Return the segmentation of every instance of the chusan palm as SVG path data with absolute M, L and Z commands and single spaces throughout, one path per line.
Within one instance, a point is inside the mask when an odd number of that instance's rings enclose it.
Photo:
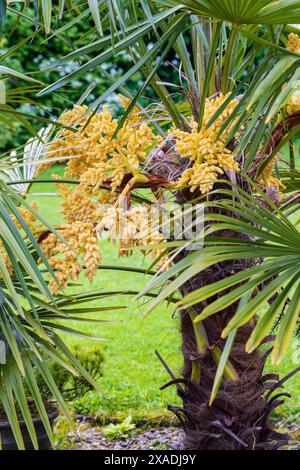
M 190 1 L 181 3 L 161 0 L 144 2 L 137 1 L 100 2 L 98 7 L 89 2 L 76 12 L 86 17 L 91 12 L 97 27 L 91 27 L 89 44 L 75 49 L 57 62 L 59 66 L 76 61 L 73 71 L 43 89 L 42 93 L 57 91 L 88 70 L 104 72 L 101 65 L 113 55 L 127 50 L 133 66 L 102 95 L 96 99 L 90 110 L 77 108 L 61 116 L 62 125 L 75 125 L 75 133 L 59 134 L 53 144 L 60 158 L 74 155 L 74 141 L 78 146 L 78 165 L 70 160 L 67 171 L 80 179 L 75 200 L 100 196 L 107 201 L 125 200 L 127 216 L 140 218 L 133 226 L 134 233 L 139 232 L 147 208 L 134 208 L 130 192 L 134 197 L 136 188 L 151 188 L 157 201 L 171 197 L 178 203 L 204 203 L 205 243 L 201 250 L 186 250 L 187 241 L 158 243 L 163 235 L 159 232 L 146 240 L 127 241 L 127 249 L 160 250 L 159 262 L 168 270 L 159 272 L 141 295 L 148 294 L 155 296 L 147 311 L 168 298 L 174 300 L 174 292 L 181 292 L 182 298 L 177 305 L 180 312 L 184 363 L 183 378 L 174 382 L 183 403 L 182 409 L 172 408 L 184 425 L 186 436 L 184 446 L 191 449 L 267 449 L 285 443 L 285 437 L 274 434 L 268 417 L 280 400 L 271 394 L 282 383 L 274 376 L 262 376 L 266 355 L 257 347 L 269 340 L 273 325 L 280 321 L 272 356 L 274 364 L 282 360 L 298 320 L 299 233 L 288 217 L 297 207 L 297 174 L 293 141 L 299 129 L 299 101 L 297 93 L 300 42 L 296 35 L 298 28 L 288 24 L 300 22 L 300 10 L 298 1 Z M 106 108 L 97 114 L 100 105 L 117 89 L 130 100 L 122 100 L 126 110 L 118 124 Z M 178 61 L 178 79 L 174 85 L 161 81 L 160 74 L 168 66 L 167 59 Z M 125 84 L 138 70 L 144 74 L 144 81 L 136 95 L 132 97 Z M 290 156 L 284 163 L 284 188 L 279 180 L 280 170 L 276 161 L 285 144 L 289 144 Z M 92 221 L 98 229 L 110 231 L 113 225 L 110 214 L 104 212 L 102 221 L 98 213 Z M 150 90 L 157 95 L 156 105 L 142 109 L 140 98 L 145 98 Z M 65 217 L 79 218 L 80 204 L 73 209 L 65 203 Z M 168 253 L 175 263 L 171 267 L 165 257 Z M 263 305 L 266 311 L 257 318 L 257 311 Z M 152 203 L 138 193 L 139 202 Z M 111 195 L 102 196 L 110 188 Z M 48 15 L 46 31 L 50 29 Z

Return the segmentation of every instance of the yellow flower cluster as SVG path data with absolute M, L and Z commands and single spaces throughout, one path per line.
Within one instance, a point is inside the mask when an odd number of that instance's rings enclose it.
M 58 138 L 51 144 L 49 154 L 53 161 L 45 163 L 39 167 L 39 172 L 51 166 L 55 157 L 68 159 L 64 175 L 67 178 L 78 178 L 80 183 L 75 189 L 71 189 L 64 184 L 58 184 L 59 192 L 62 198 L 63 213 L 68 223 L 78 220 L 84 222 L 97 222 L 98 218 L 97 209 L 99 203 L 109 203 L 113 201 L 112 193 L 116 193 L 117 189 L 121 184 L 126 173 L 137 175 L 139 171 L 139 163 L 145 159 L 148 151 L 156 142 L 157 138 L 148 125 L 143 120 L 137 108 L 133 109 L 124 126 L 119 131 L 116 138 L 113 137 L 119 123 L 112 116 L 107 107 L 103 107 L 103 111 L 97 114 L 87 113 L 86 106 L 74 106 L 74 108 L 63 113 L 60 119 L 61 125 L 74 128 L 60 131 Z M 104 181 L 110 177 L 110 191 L 101 188 Z M 121 101 L 124 107 L 128 105 L 129 101 L 121 96 Z
M 95 274 L 101 261 L 101 258 L 98 246 L 96 233 L 94 224 L 77 221 L 71 224 L 65 224 L 59 230 L 60 235 L 69 243 L 67 244 L 59 238 L 54 233 L 50 233 L 41 243 L 41 247 L 51 266 L 55 271 L 56 276 L 60 286 L 52 279 L 49 284 L 50 289 L 54 294 L 58 291 L 60 287 L 65 288 L 69 280 L 77 280 L 79 275 L 82 270 L 82 266 L 79 260 L 80 256 L 86 267 L 85 275 L 91 280 Z
M 189 186 L 192 192 L 198 187 L 203 195 L 211 190 L 219 176 L 225 171 L 238 171 L 239 167 L 230 150 L 225 147 L 225 143 L 229 130 L 228 128 L 217 140 L 217 135 L 221 126 L 224 122 L 232 113 L 238 102 L 236 99 L 232 100 L 212 125 L 206 130 L 206 126 L 213 115 L 225 101 L 227 96 L 220 94 L 216 99 L 206 99 L 205 110 L 202 125 L 199 131 L 198 124 L 194 121 L 191 122 L 191 132 L 183 131 L 179 129 L 172 129 L 172 134 L 176 140 L 175 148 L 182 158 L 188 158 L 193 162 L 193 166 L 188 168 L 175 183 L 175 187 L 178 188 Z
M 49 233 L 40 243 L 40 247 L 47 258 L 51 267 L 55 270 L 56 277 L 59 283 L 62 288 L 66 286 L 69 280 L 76 280 L 82 269 L 81 260 L 86 268 L 86 276 L 91 280 L 96 272 L 100 262 L 101 258 L 98 246 L 94 221 L 86 222 L 86 214 L 80 221 L 80 213 L 77 214 L 78 218 L 77 220 L 72 217 L 75 214 L 70 211 L 66 213 L 67 219 L 69 223 L 62 226 L 58 230 L 63 239 L 67 241 L 67 244 L 53 233 Z M 36 217 L 28 208 L 19 207 L 18 211 L 37 240 L 45 232 L 45 228 L 42 224 L 35 225 Z M 0 242 L 0 254 L 10 274 L 13 274 L 13 267 L 5 249 L 4 245 Z M 58 293 L 59 285 L 51 276 L 49 284 L 50 290 L 54 293 Z M 10 217 L 19 230 L 23 229 L 22 225 L 16 216 L 12 214 Z M 61 185 L 66 193 L 69 189 Z M 37 205 L 33 203 L 32 207 L 37 210 Z M 71 199 L 71 205 L 77 202 Z M 42 262 L 41 258 L 38 262 Z
M 61 116 L 59 120 L 62 125 L 69 128 L 61 130 L 57 138 L 50 146 L 47 154 L 52 161 L 48 163 L 46 162 L 38 167 L 38 173 L 50 167 L 54 164 L 54 159 L 67 159 L 68 161 L 64 177 L 75 178 L 79 178 L 81 174 L 92 166 L 102 158 L 109 146 L 109 144 L 117 125 L 117 121 L 113 120 L 107 108 L 104 108 L 102 113 L 96 114 L 87 113 L 87 106 L 74 105 L 73 109 L 65 111 Z
M 205 129 L 209 121 L 217 111 L 224 103 L 229 96 L 229 94 L 225 95 L 221 93 L 219 95 L 213 98 L 206 99 L 205 108 L 204 114 L 202 122 L 202 129 Z M 214 122 L 208 129 L 208 134 L 212 133 L 215 137 L 217 135 L 222 125 L 227 118 L 231 116 L 236 107 L 238 103 L 238 99 L 232 99 L 229 103 Z M 225 142 L 231 129 L 231 126 L 228 126 L 222 133 L 218 139 L 222 142 Z
M 285 187 L 277 177 L 275 177 L 273 173 L 274 173 L 275 161 L 272 159 L 265 167 L 258 179 L 257 182 L 262 186 L 266 188 L 271 188 L 272 186 L 275 187 L 279 195 L 281 194 L 281 190 L 286 188 Z
M 289 116 L 300 112 L 300 94 L 294 94 L 288 101 L 286 110 Z
M 64 214 L 65 219 L 67 223 L 72 223 L 77 221 L 82 222 L 92 223 L 96 223 L 98 218 L 97 211 L 97 202 L 93 200 L 89 194 L 79 185 L 74 189 L 69 187 L 64 184 L 60 184 L 56 184 L 59 190 L 59 194 L 62 198 L 61 201 L 62 209 L 60 212 Z
M 218 174 L 219 175 L 223 174 L 223 170 L 215 165 L 211 165 L 207 162 L 203 162 L 205 163 L 196 164 L 192 167 L 187 169 L 182 176 L 176 183 L 178 187 L 182 187 L 189 186 L 192 192 L 199 187 L 202 194 L 206 194 L 213 189 L 214 184 L 218 178 Z
M 70 247 L 64 245 L 62 241 L 53 234 L 49 234 L 47 238 L 41 242 L 41 246 L 51 265 L 56 272 L 60 285 L 65 288 L 69 280 L 76 280 L 81 270 L 81 260 L 86 266 L 86 275 L 91 280 L 101 259 L 96 238 L 96 225 L 103 216 L 108 220 L 107 209 L 104 205 L 115 203 L 119 193 L 119 189 L 126 174 L 131 174 L 135 181 L 140 177 L 146 179 L 140 173 L 140 163 L 144 161 L 149 151 L 159 140 L 140 113 L 137 107 L 132 110 L 124 125 L 115 136 L 118 124 L 117 120 L 113 118 L 108 108 L 104 106 L 100 113 L 89 113 L 86 106 L 74 106 L 74 108 L 63 113 L 59 120 L 65 129 L 59 131 L 58 135 L 49 148 L 48 154 L 51 159 L 50 163 L 44 162 L 39 168 L 39 172 L 51 166 L 54 159 L 67 161 L 64 177 L 78 179 L 80 183 L 75 186 L 57 182 L 56 186 L 61 197 L 62 212 L 66 223 L 58 231 L 69 243 Z M 147 242 L 156 243 L 159 237 L 156 233 L 152 238 L 148 235 Z M 130 101 L 120 96 L 121 103 L 125 109 L 129 105 Z M 53 292 L 57 292 L 58 287 L 54 280 L 49 284 Z M 131 244 L 129 234 L 126 242 L 122 241 L 123 246 Z M 110 191 L 103 188 L 109 180 Z M 120 247 L 120 253 L 124 251 Z
M 12 275 L 13 273 L 13 266 L 8 255 L 6 250 L 2 242 L 0 242 L 0 255 L 4 264 L 6 267 L 9 274 Z
M 119 241 L 119 255 L 129 255 L 132 253 L 131 248 L 136 246 L 143 247 L 147 247 L 151 245 L 155 245 L 165 241 L 163 236 L 158 229 L 151 225 L 152 221 L 151 212 L 147 207 L 138 205 L 126 210 L 119 208 L 109 208 L 105 213 L 98 227 L 100 234 L 105 234 L 112 241 Z M 157 263 L 157 267 L 161 267 L 168 264 L 168 256 L 163 254 L 165 250 L 158 248 L 146 250 L 148 255 L 155 259 L 161 256 Z
M 25 207 L 19 207 L 18 210 L 19 214 L 23 219 L 26 224 L 31 230 L 33 229 L 33 225 L 36 220 L 36 216 L 30 210 Z M 10 217 L 14 224 L 18 229 L 22 229 L 22 225 L 18 218 L 14 215 L 12 213 Z M 35 210 L 39 209 L 36 203 L 33 203 L 31 207 Z
M 42 225 L 34 225 L 37 219 L 35 215 L 30 209 L 20 206 L 17 210 L 19 214 L 27 226 L 31 231 L 34 235 L 38 235 Z M 10 275 L 13 273 L 13 267 L 9 257 L 5 248 L 2 242 L 0 240 L 0 255 Z M 14 214 L 10 214 L 10 218 L 16 227 L 20 231 L 24 229 L 19 219 Z M 35 203 L 31 204 L 32 209 L 37 210 L 38 208 L 37 204 Z
M 288 37 L 288 40 L 287 49 L 293 52 L 300 53 L 300 39 L 298 35 L 299 34 L 291 33 L 290 33 Z
M 126 173 L 138 174 L 140 162 L 144 161 L 149 150 L 157 141 L 157 137 L 143 120 L 135 107 L 115 138 L 113 138 L 119 122 L 113 118 L 108 108 L 104 106 L 101 113 L 89 113 L 86 106 L 75 106 L 72 110 L 67 111 L 61 116 L 60 121 L 62 125 L 74 128 L 61 130 L 57 138 L 49 148 L 49 157 L 68 160 L 64 176 L 70 178 L 79 178 L 84 185 L 98 188 L 108 178 L 112 179 L 111 187 L 114 192 L 121 183 Z M 39 166 L 39 172 L 50 166 L 54 161 Z M 123 97 L 121 100 L 124 106 L 129 102 Z
M 286 108 L 287 114 L 290 115 L 300 112 L 300 96 L 299 92 L 295 92 L 288 100 Z M 288 36 L 288 40 L 287 49 L 296 53 L 300 53 L 300 39 L 298 35 L 294 33 L 292 33 Z

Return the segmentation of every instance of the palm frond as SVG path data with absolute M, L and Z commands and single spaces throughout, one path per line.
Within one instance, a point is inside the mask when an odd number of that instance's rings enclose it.
M 232 334 L 240 327 L 251 320 L 262 307 L 264 311 L 247 344 L 247 349 L 250 351 L 261 343 L 279 317 L 284 318 L 279 328 L 272 356 L 274 363 L 279 363 L 283 358 L 292 337 L 297 317 L 299 296 L 298 281 L 300 273 L 300 260 L 299 253 L 300 233 L 281 210 L 276 207 L 263 193 L 258 193 L 261 200 L 265 200 L 270 207 L 266 207 L 262 204 L 257 204 L 250 195 L 238 188 L 219 191 L 219 200 L 204 204 L 207 209 L 215 209 L 205 216 L 206 228 L 205 247 L 198 252 L 192 252 L 172 267 L 168 272 L 157 275 L 140 295 L 153 291 L 157 286 L 165 285 L 164 289 L 149 305 L 147 311 L 150 311 L 195 275 L 216 264 L 225 261 L 253 260 L 253 266 L 213 283 L 197 289 L 184 297 L 178 302 L 177 308 L 186 309 L 217 296 L 217 299 L 209 303 L 194 321 L 200 321 L 223 310 L 251 292 L 251 299 L 239 308 L 222 333 L 224 338 Z M 223 231 L 233 234 L 229 237 L 217 235 Z M 287 299 L 291 307 L 285 308 Z M 230 197 L 221 199 L 225 195 Z

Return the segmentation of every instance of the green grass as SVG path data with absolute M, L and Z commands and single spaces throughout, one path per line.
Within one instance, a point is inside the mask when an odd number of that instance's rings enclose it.
M 89 414 L 95 414 L 99 417 L 117 417 L 121 419 L 125 416 L 132 415 L 142 419 L 157 412 L 164 417 L 166 403 L 173 403 L 176 399 L 174 390 L 170 389 L 162 392 L 158 388 L 170 379 L 155 354 L 155 349 L 158 349 L 169 365 L 176 373 L 180 366 L 179 337 L 176 319 L 171 319 L 171 308 L 161 308 L 148 317 L 143 319 L 143 306 L 138 304 L 131 296 L 114 296 L 101 301 L 101 305 L 112 306 L 126 306 L 126 309 L 112 311 L 98 314 L 102 318 L 114 322 L 109 324 L 89 324 L 84 326 L 85 331 L 110 339 L 101 344 L 106 354 L 106 359 L 104 363 L 104 374 L 100 381 L 106 397 L 93 392 L 77 403 L 77 410 Z M 131 290 L 138 291 L 143 288 L 147 280 L 144 275 L 121 272 L 100 270 L 91 285 L 88 280 L 81 278 L 83 289 L 88 290 L 94 288 L 109 292 L 116 290 Z M 117 258 L 115 247 L 106 242 L 102 244 L 103 264 L 134 265 L 142 265 L 143 261 L 141 257 L 137 256 L 130 260 Z M 76 337 L 68 338 L 68 343 L 73 345 L 79 341 Z M 90 344 L 89 339 L 80 341 Z M 67 289 L 74 292 L 74 287 Z
M 275 417 L 281 419 L 287 423 L 300 422 L 300 372 L 298 372 L 285 383 L 284 389 L 277 389 L 276 393 L 288 392 L 292 398 L 284 398 L 285 403 L 278 408 L 275 413 Z M 300 366 L 300 343 L 295 339 L 285 358 L 281 364 L 276 366 L 270 364 L 270 359 L 267 363 L 265 372 L 278 374 L 282 378 Z
M 75 404 L 77 411 L 98 417 L 103 422 L 121 420 L 130 415 L 138 422 L 142 423 L 160 419 L 169 421 L 172 415 L 166 411 L 166 405 L 178 403 L 174 387 L 160 392 L 159 387 L 168 381 L 169 377 L 155 354 L 155 348 L 159 350 L 166 362 L 175 373 L 179 373 L 181 365 L 180 342 L 178 323 L 172 316 L 172 309 L 166 305 L 159 308 L 147 317 L 143 318 L 144 305 L 133 301 L 132 297 L 114 296 L 101 301 L 101 305 L 110 306 L 122 305 L 128 308 L 99 314 L 100 318 L 113 321 L 108 324 L 73 324 L 79 326 L 86 331 L 110 339 L 99 344 L 105 352 L 106 358 L 103 369 L 103 377 L 99 380 L 105 394 L 101 395 L 93 391 Z M 117 271 L 99 270 L 92 284 L 81 275 L 80 286 L 68 288 L 67 292 L 86 291 L 101 289 L 106 292 L 117 290 L 130 290 L 139 291 L 144 287 L 149 277 L 144 275 Z M 296 375 L 288 381 L 286 388 L 292 395 L 275 415 L 286 421 L 300 420 L 300 375 Z M 101 245 L 103 264 L 125 266 L 144 267 L 148 265 L 142 255 L 137 254 L 129 258 L 118 258 L 116 246 L 104 241 Z M 43 197 L 35 195 L 31 198 L 38 203 L 42 214 L 54 225 L 62 220 L 59 211 L 59 198 L 55 196 Z M 283 376 L 300 365 L 300 345 L 298 350 L 291 348 L 285 360 L 280 366 L 274 367 L 268 363 L 266 372 L 274 372 Z M 31 193 L 56 192 L 52 185 L 39 183 L 32 186 Z M 93 341 L 68 336 L 66 339 L 69 345 L 73 346 L 78 343 L 89 346 L 94 345 Z M 46 178 L 53 173 L 62 174 L 62 166 L 41 175 Z

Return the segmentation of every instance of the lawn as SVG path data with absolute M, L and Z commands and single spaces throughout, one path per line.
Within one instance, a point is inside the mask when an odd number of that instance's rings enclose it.
M 168 421 L 173 417 L 166 409 L 166 404 L 179 403 L 174 390 L 170 388 L 160 392 L 159 387 L 168 381 L 169 377 L 154 353 L 157 348 L 169 366 L 175 373 L 179 373 L 181 365 L 180 338 L 177 320 L 172 318 L 172 308 L 166 305 L 157 309 L 147 317 L 143 318 L 143 304 L 134 300 L 133 296 L 120 296 L 111 296 L 100 302 L 103 306 L 124 306 L 128 308 L 99 314 L 101 318 L 112 321 L 112 323 L 79 325 L 88 332 L 108 339 L 100 343 L 105 353 L 106 358 L 100 383 L 104 393 L 89 392 L 87 396 L 74 404 L 78 412 L 99 417 L 100 421 L 105 422 L 130 416 L 138 423 L 150 422 L 160 420 Z M 140 274 L 100 269 L 92 284 L 81 276 L 80 286 L 68 288 L 67 292 L 98 290 L 105 292 L 118 291 L 140 291 L 150 277 Z M 37 202 L 43 215 L 53 224 L 57 224 L 61 219 L 59 212 L 59 198 L 55 196 L 42 197 L 38 193 L 45 192 L 54 194 L 55 190 L 54 185 L 37 183 L 31 187 L 31 199 Z M 296 375 L 288 381 L 287 389 L 292 395 L 276 414 L 287 421 L 300 420 L 300 378 Z M 143 267 L 147 266 L 147 262 L 142 255 L 137 254 L 129 258 L 119 258 L 115 246 L 103 240 L 101 247 L 104 265 L 110 265 Z M 300 347 L 295 341 L 285 361 L 274 370 L 282 376 L 300 365 Z M 79 343 L 88 347 L 93 346 L 94 341 L 69 336 L 67 340 L 71 347 Z M 48 178 L 52 172 L 62 174 L 62 166 L 41 175 L 40 178 Z

